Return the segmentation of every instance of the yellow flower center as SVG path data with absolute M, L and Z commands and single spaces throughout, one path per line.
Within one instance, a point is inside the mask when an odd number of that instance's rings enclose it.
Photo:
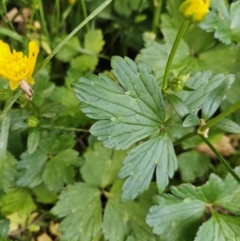
M 7 58 L 3 60 L 3 62 L 0 67 L 2 71 L 0 72 L 4 72 L 6 76 L 7 76 L 11 79 L 16 81 L 20 80 L 26 76 L 27 75 L 28 65 L 28 60 L 27 56 L 23 56 L 23 53 L 21 52 L 16 52 L 14 49 L 12 54 L 7 56 Z

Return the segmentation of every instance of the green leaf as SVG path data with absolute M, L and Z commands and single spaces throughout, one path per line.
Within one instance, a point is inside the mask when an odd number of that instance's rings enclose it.
M 4 217 L 1 214 L 0 216 L 0 240 L 3 241 L 7 241 L 7 239 L 9 231 L 10 224 L 9 220 Z
M 86 49 L 91 51 L 95 53 L 100 53 L 102 50 L 105 43 L 103 39 L 102 31 L 98 29 L 94 30 L 92 30 L 88 31 L 84 37 L 84 46 Z
M 168 194 L 158 198 L 158 205 L 154 206 L 150 209 L 146 219 L 148 225 L 153 228 L 153 232 L 156 234 L 161 235 L 164 241 L 174 241 L 172 240 L 181 241 L 189 241 L 193 239 L 201 223 L 202 215 L 203 217 L 205 207 L 204 203 L 198 200 L 192 200 L 187 198 L 183 201 L 177 197 L 174 197 Z
M 169 182 L 169 178 L 173 177 L 174 172 L 177 167 L 177 161 L 171 140 L 166 133 L 151 139 L 135 148 L 129 152 L 127 157 L 123 160 L 123 166 L 119 173 L 119 178 L 127 178 L 123 186 L 123 190 L 122 199 L 124 201 L 135 198 L 140 193 L 141 193 L 149 187 L 153 174 L 156 168 L 157 184 L 159 191 L 163 191 Z
M 214 75 L 214 77 L 210 71 L 207 71 L 203 72 L 199 72 L 195 74 L 190 78 L 188 82 L 188 86 L 194 89 L 196 89 L 195 90 L 191 92 L 187 91 L 180 91 L 182 92 L 175 94 L 179 97 L 180 97 L 185 104 L 189 109 L 190 113 L 191 112 L 195 111 L 201 108 L 204 102 L 208 95 L 211 95 L 212 91 L 214 90 L 223 83 L 226 82 L 233 83 L 231 82 L 235 79 L 233 75 L 224 75 L 222 74 Z
M 10 188 L 15 186 L 15 182 L 17 177 L 17 172 L 16 168 L 17 160 L 9 153 L 8 152 L 5 161 L 4 159 L 3 170 L 3 180 L 2 178 L 3 191 L 7 191 Z
M 186 117 L 183 122 L 183 127 L 190 127 L 200 125 L 200 121 L 197 115 L 193 114 L 194 113 L 189 113 Z
M 49 190 L 58 192 L 63 186 L 65 184 L 73 184 L 74 182 L 74 178 L 75 174 L 73 165 L 74 163 L 75 165 L 78 160 L 78 152 L 70 149 L 69 149 L 58 153 L 58 154 L 50 159 L 47 163 L 45 169 L 43 173 L 43 180 Z
M 208 95 L 203 104 L 202 111 L 202 118 L 206 121 L 213 115 L 219 106 L 225 95 L 227 90 L 233 82 L 234 80 L 234 76 L 227 81 L 225 81 L 221 84 Z
M 37 202 L 43 203 L 46 204 L 54 204 L 56 202 L 57 198 L 57 193 L 49 190 L 43 183 L 31 189 L 33 193 L 36 197 Z
M 148 210 L 153 203 L 152 200 L 152 196 L 156 190 L 153 186 L 136 200 L 123 203 L 121 201 L 121 191 L 122 181 L 117 181 L 107 195 L 108 200 L 105 209 L 104 217 L 103 222 L 103 229 L 104 235 L 106 240 L 113 241 L 125 241 L 127 234 L 132 233 L 137 238 L 133 240 L 155 241 L 154 235 L 152 234 L 151 230 L 147 225 L 145 219 Z
M 194 150 L 178 155 L 178 162 L 179 170 L 181 174 L 181 178 L 183 182 L 191 182 L 195 181 L 197 177 L 202 177 L 209 171 L 210 167 L 210 161 L 208 157 L 204 154 Z
M 79 52 L 79 51 L 81 48 L 80 42 L 78 37 L 76 36 L 74 36 L 65 44 L 64 45 L 55 55 L 57 59 L 62 61 L 64 62 L 68 62 L 72 60 Z M 56 46 L 67 36 L 64 36 L 60 37 L 62 38 L 58 37 L 55 39 L 54 40 L 54 45 Z
M 117 13 L 126 17 L 130 17 L 133 12 L 133 11 L 137 11 L 137 10 L 141 11 L 146 8 L 147 8 L 149 4 L 148 1 L 144 0 L 145 1 L 139 0 L 123 0 L 125 1 L 119 0 L 115 0 L 114 3 L 114 9 Z
M 98 58 L 96 56 L 86 55 L 82 55 L 71 60 L 73 61 L 70 62 L 72 69 L 74 69 L 80 71 L 80 72 L 93 71 L 96 67 L 98 63 Z
M 168 94 L 168 99 L 171 105 L 176 112 L 179 116 L 179 117 L 184 118 L 189 112 L 187 107 L 183 101 L 177 96 L 173 94 Z
M 238 182 L 229 173 L 224 181 L 222 180 L 214 174 L 211 174 L 208 181 L 203 185 L 199 187 L 195 187 L 190 184 L 183 184 L 177 187 L 171 187 L 171 194 L 165 194 L 155 198 L 158 204 L 152 207 L 149 212 L 146 219 L 149 226 L 153 228 L 153 232 L 161 236 L 164 241 L 180 240 L 189 241 L 193 240 L 204 216 L 204 210 L 210 210 L 206 213 L 210 212 L 214 215 L 215 211 L 208 208 L 211 207 L 217 210 L 222 210 L 227 213 L 229 211 L 238 215 L 240 214 L 239 199 L 239 195 L 240 187 Z M 240 167 L 235 170 L 238 176 L 240 173 Z M 174 228 L 174 232 L 170 232 L 168 231 Z M 207 231 L 208 227 L 203 231 Z M 216 239 L 219 240 L 226 240 L 224 239 Z M 229 219 L 227 216 L 225 220 Z M 204 240 L 210 240 L 208 238 Z M 230 217 L 229 222 L 232 217 Z
M 72 149 L 75 145 L 75 136 L 73 132 L 63 133 L 55 132 L 53 130 L 49 136 L 46 136 L 42 139 L 41 140 L 39 144 L 39 149 L 40 149 L 45 153 L 53 156 L 57 154 L 57 153 L 67 149 Z
M 232 133 L 240 133 L 240 126 L 231 120 L 226 118 L 225 118 L 223 119 L 222 119 L 215 124 L 215 128 L 216 127 L 221 130 Z
M 81 78 L 80 81 L 73 84 L 73 88 L 77 97 L 81 102 L 80 106 L 81 110 L 91 118 L 100 120 L 93 125 L 90 130 L 93 135 L 98 136 L 98 139 L 102 141 L 105 146 L 109 148 L 121 149 L 125 149 L 129 147 L 134 143 L 150 135 L 156 131 L 164 121 L 165 115 L 164 106 L 161 93 L 156 84 L 150 68 L 144 63 L 135 64 L 131 59 L 127 58 L 123 59 L 119 57 L 113 57 L 112 60 L 113 73 L 119 82 L 119 85 L 113 82 L 107 75 L 91 76 L 87 78 Z
M 100 198 L 101 192 L 96 188 L 91 185 L 84 183 L 77 183 L 74 185 L 70 185 L 60 194 L 59 199 L 56 205 L 51 212 L 61 218 L 64 218 L 60 225 L 58 230 L 61 234 L 62 240 L 81 241 L 91 241 L 92 237 L 96 236 L 101 229 L 102 217 L 102 211 Z
M 5 215 L 9 215 L 13 213 L 18 212 L 19 216 L 26 214 L 30 214 L 32 211 L 36 210 L 36 206 L 29 191 L 27 189 L 23 188 L 14 188 L 10 190 L 6 194 L 1 197 L 0 202 L 0 208 L 1 212 Z
M 122 162 L 123 159 L 126 155 L 125 151 L 116 151 L 107 149 L 103 147 L 102 146 L 100 142 L 96 142 L 93 147 L 89 147 L 88 149 L 84 154 L 85 163 L 84 164 L 80 170 L 84 181 L 98 187 L 103 188 L 104 188 L 111 184 L 116 180 L 117 176 L 117 174 L 121 166 Z
M 39 185 L 42 181 L 42 174 L 48 158 L 47 154 L 43 153 L 41 150 L 37 150 L 32 154 L 31 155 L 27 152 L 26 152 L 20 156 L 22 160 L 18 162 L 17 167 L 18 170 L 20 170 L 20 176 L 17 182 L 17 185 L 25 187 L 27 186 L 32 187 Z
M 239 228 L 240 224 L 240 217 L 227 216 L 214 212 L 212 217 L 211 218 L 211 219 L 204 223 L 197 233 L 197 237 L 193 240 L 196 241 L 216 240 L 227 241 L 236 241 L 240 240 L 240 232 Z
M 37 126 L 37 128 L 32 128 L 29 133 L 27 141 L 27 145 L 29 154 L 32 154 L 36 149 L 39 143 L 41 134 L 40 130 Z
M 202 28 L 208 32 L 214 32 L 214 37 L 226 44 L 230 44 L 233 41 L 240 41 L 240 17 L 239 19 L 240 11 L 240 2 L 238 1 L 232 3 L 229 8 L 227 4 L 224 0 L 212 0 L 211 6 L 211 10 L 208 14 L 205 19 L 200 25 Z

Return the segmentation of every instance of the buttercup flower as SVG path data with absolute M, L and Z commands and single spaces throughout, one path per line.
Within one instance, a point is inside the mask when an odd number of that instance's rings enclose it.
M 210 0 L 185 0 L 180 6 L 180 11 L 185 18 L 190 21 L 195 22 L 200 22 L 204 19 L 207 14 L 209 10 L 210 2 Z
M 18 86 L 24 84 L 22 83 L 30 84 L 30 85 L 34 84 L 34 80 L 32 79 L 32 75 L 35 65 L 37 57 L 39 50 L 39 48 L 36 42 L 34 41 L 29 42 L 28 49 L 28 56 L 24 55 L 22 52 L 18 52 L 14 50 L 11 52 L 9 45 L 1 40 L 0 41 L 0 77 L 8 79 L 10 83 L 10 89 L 15 90 Z

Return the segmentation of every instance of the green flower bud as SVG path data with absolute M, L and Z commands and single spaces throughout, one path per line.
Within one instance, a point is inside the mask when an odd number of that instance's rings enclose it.
M 177 78 L 181 80 L 182 80 L 183 83 L 185 83 L 189 80 L 190 74 L 180 74 Z
M 174 92 L 178 92 L 182 90 L 184 86 L 184 82 L 180 79 L 178 78 L 174 78 L 170 81 L 169 85 L 170 89 L 174 91 Z
M 34 127 L 38 126 L 39 122 L 39 119 L 37 117 L 33 116 L 32 116 L 28 118 L 27 122 L 29 127 Z

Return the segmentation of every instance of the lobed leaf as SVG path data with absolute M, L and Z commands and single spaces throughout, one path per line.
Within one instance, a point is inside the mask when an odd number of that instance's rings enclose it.
M 61 222 L 59 227 L 59 231 L 62 235 L 62 240 L 81 241 L 91 241 L 92 237 L 96 236 L 101 229 L 102 217 L 102 213 L 101 202 L 100 198 L 101 192 L 95 187 L 89 184 L 85 183 L 77 183 L 73 185 L 68 185 L 66 189 L 59 195 L 59 200 L 50 212 L 59 217 L 65 217 L 63 221 Z
M 100 120 L 91 127 L 90 132 L 101 140 L 106 147 L 118 149 L 125 149 L 129 147 L 134 143 L 150 135 L 154 132 L 159 129 L 165 118 L 165 114 L 163 101 L 161 93 L 157 86 L 154 78 L 149 67 L 144 62 L 137 65 L 129 58 L 113 57 L 112 60 L 113 73 L 117 79 L 119 84 L 114 83 L 109 77 L 103 74 L 96 76 L 91 76 L 87 78 L 82 78 L 72 85 L 77 97 L 81 102 L 80 106 L 81 110 L 91 118 Z
M 149 187 L 153 174 L 156 168 L 157 185 L 160 191 L 163 191 L 168 184 L 169 180 L 173 175 L 177 167 L 177 161 L 171 140 L 166 133 L 162 135 L 153 138 L 138 146 L 129 152 L 127 157 L 123 160 L 123 166 L 118 174 L 119 178 L 127 178 L 123 186 L 123 190 L 122 199 L 124 201 L 135 198 L 140 193 L 141 193 Z

